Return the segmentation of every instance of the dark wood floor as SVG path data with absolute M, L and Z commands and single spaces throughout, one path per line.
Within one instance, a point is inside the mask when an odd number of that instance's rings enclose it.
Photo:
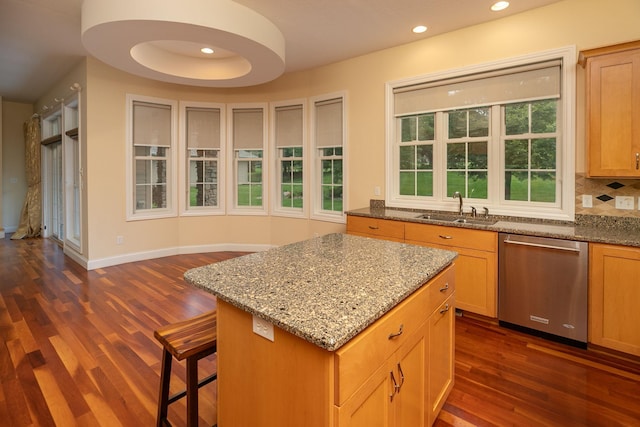
M 215 297 L 184 283 L 182 276 L 184 270 L 241 255 L 237 253 L 184 255 L 100 269 L 87 272 L 65 256 L 55 243 L 41 239 L 14 241 L 0 238 L 0 426 L 151 426 L 155 424 L 161 350 L 152 333 L 158 326 L 186 318 L 215 308 Z M 461 317 L 456 322 L 456 385 L 435 426 L 640 426 L 640 363 L 592 351 L 579 350 L 501 328 L 483 319 Z M 214 384 L 201 389 L 201 425 L 212 425 L 216 420 Z M 176 427 L 184 426 L 184 404 L 180 402 L 170 406 L 170 417 Z M 184 385 L 184 365 L 177 365 L 172 388 L 175 392 Z M 215 356 L 200 363 L 201 374 L 206 375 L 215 369 Z

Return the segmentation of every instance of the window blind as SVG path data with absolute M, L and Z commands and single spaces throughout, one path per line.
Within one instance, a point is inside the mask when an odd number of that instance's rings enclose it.
M 187 149 L 220 149 L 220 110 L 216 108 L 190 108 L 186 108 L 187 142 Z
M 133 102 L 133 144 L 139 146 L 147 146 L 170 147 L 171 137 L 171 105 L 156 104 L 141 102 Z
M 233 144 L 235 149 L 239 149 L 254 150 L 263 149 L 263 110 L 259 108 L 257 109 L 233 109 Z
M 343 102 L 342 98 L 333 99 L 315 102 L 316 132 L 316 146 L 320 148 L 343 146 Z
M 291 147 L 302 146 L 303 142 L 303 109 L 302 105 L 293 105 L 291 106 L 276 107 L 275 112 L 275 129 L 276 147 Z
M 529 101 L 540 99 L 560 98 L 561 85 L 561 60 L 555 60 L 486 72 L 403 87 L 394 89 L 394 112 L 396 116 L 426 112 L 440 111 L 481 106 Z

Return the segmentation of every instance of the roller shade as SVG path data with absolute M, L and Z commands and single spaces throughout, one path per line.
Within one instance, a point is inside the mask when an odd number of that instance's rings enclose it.
M 343 146 L 343 103 L 342 98 L 330 99 L 332 100 L 320 101 L 315 103 L 316 131 L 316 146 L 320 148 Z
M 263 149 L 263 109 L 233 109 L 233 145 L 235 149 L 241 149 L 252 150 Z
M 186 111 L 187 139 L 187 149 L 220 149 L 220 110 L 216 108 L 196 108 L 188 107 Z
M 301 146 L 303 143 L 303 109 L 302 105 L 292 105 L 294 106 L 276 107 L 275 112 L 275 129 L 276 147 L 290 147 Z
M 398 88 L 394 89 L 394 111 L 396 116 L 425 112 L 441 111 L 462 108 L 529 101 L 541 99 L 559 98 L 561 87 L 561 59 L 523 66 L 508 68 L 493 71 Z
M 138 102 L 133 102 L 133 144 L 137 146 L 147 146 L 170 147 L 171 137 L 171 106 L 167 105 Z

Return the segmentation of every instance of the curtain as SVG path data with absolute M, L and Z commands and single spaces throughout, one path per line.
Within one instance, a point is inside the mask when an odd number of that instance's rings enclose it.
M 41 171 L 40 120 L 39 116 L 34 116 L 24 124 L 25 144 L 25 170 L 28 187 L 24 204 L 21 213 L 19 226 L 16 231 L 11 237 L 11 239 L 21 239 L 27 237 L 36 237 L 40 235 L 41 231 Z

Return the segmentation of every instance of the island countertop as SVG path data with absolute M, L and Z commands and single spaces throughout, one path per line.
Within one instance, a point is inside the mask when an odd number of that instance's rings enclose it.
M 330 234 L 311 239 L 189 270 L 184 275 L 186 282 L 210 292 L 230 304 L 270 322 L 280 328 L 329 351 L 336 350 L 403 300 L 453 262 L 458 253 L 452 251 L 342 234 Z

